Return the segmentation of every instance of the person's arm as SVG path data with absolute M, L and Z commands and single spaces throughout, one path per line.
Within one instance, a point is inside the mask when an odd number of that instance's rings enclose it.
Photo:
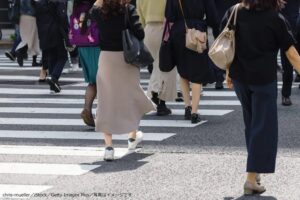
M 300 73 L 300 57 L 298 52 L 294 46 L 291 46 L 285 53 L 289 61 L 297 72 Z
M 216 6 L 215 1 L 211 0 L 204 0 L 205 11 L 206 19 L 208 26 L 210 26 L 213 30 L 213 34 L 215 38 L 219 35 L 219 26 L 220 22 L 219 22 L 217 10 Z
M 134 34 L 139 40 L 143 40 L 145 36 L 145 33 L 142 25 L 139 19 L 139 17 L 134 6 L 130 5 L 129 4 L 128 9 L 130 27 Z
M 140 18 L 140 21 L 142 24 L 144 28 L 146 23 L 145 21 L 145 18 L 143 14 L 143 12 L 141 6 L 141 2 L 139 0 L 136 2 L 136 6 L 137 12 Z

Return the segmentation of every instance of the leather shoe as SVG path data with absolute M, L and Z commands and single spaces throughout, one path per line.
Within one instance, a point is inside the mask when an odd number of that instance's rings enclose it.
M 291 101 L 290 97 L 282 97 L 282 105 L 285 106 L 291 106 L 292 105 L 292 101 Z
M 92 113 L 88 112 L 88 110 L 84 109 L 81 113 L 81 117 L 86 125 L 93 127 L 95 127 L 95 124 Z

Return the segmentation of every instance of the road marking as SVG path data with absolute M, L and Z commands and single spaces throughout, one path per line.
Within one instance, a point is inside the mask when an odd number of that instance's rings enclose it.
M 1 94 L 9 94 L 28 95 L 46 95 L 50 94 L 50 93 L 49 89 L 35 89 L 9 88 L 1 88 L 0 93 Z M 216 91 L 218 92 L 212 91 L 204 91 L 203 94 L 203 96 L 220 97 L 234 97 L 236 96 L 235 92 L 231 91 Z M 85 95 L 85 90 L 75 90 L 77 89 L 69 90 L 70 89 L 67 90 L 65 89 L 61 91 L 62 92 L 54 95 Z
M 104 155 L 105 148 L 87 147 L 67 147 L 45 146 L 25 146 L 5 145 L 1 145 L 0 148 L 0 154 L 3 155 L 30 155 L 51 156 L 72 156 L 93 157 L 103 157 Z M 115 152 L 114 156 L 117 160 L 125 156 L 134 152 L 138 151 L 139 149 L 135 151 L 130 151 L 126 148 L 114 148 Z
M 0 103 L 14 103 L 19 104 L 17 103 L 24 104 L 29 104 L 27 103 L 34 104 L 66 104 L 71 105 L 71 104 L 75 105 L 79 105 L 84 104 L 84 99 L 80 99 L 56 98 L 25 98 L 21 97 L 23 98 L 0 98 Z M 237 106 L 241 105 L 239 101 L 237 100 L 201 100 L 199 105 L 211 105 L 230 106 Z M 184 102 L 167 102 L 168 105 L 180 106 L 184 106 Z M 97 100 L 93 102 L 95 103 L 93 104 L 98 104 Z M 2 89 L 1 87 L 0 90 Z
M 85 126 L 84 122 L 80 119 L 63 119 L 35 118 L 0 118 L 0 124 L 5 125 L 40 125 L 63 126 Z M 141 120 L 140 125 L 142 127 L 183 127 L 195 127 L 199 125 L 201 125 L 207 122 L 208 121 L 201 121 L 200 123 L 196 124 L 191 124 L 191 122 L 187 120 Z
M 23 174 L 44 175 L 62 175 L 75 176 L 82 175 L 86 173 L 99 167 L 100 167 L 100 165 L 96 165 L 74 164 L 61 164 L 39 163 L 16 163 L 12 162 L 8 163 L 2 162 L 0 164 L 0 174 Z
M 0 198 L 7 199 L 23 199 L 32 197 L 33 194 L 38 194 L 43 192 L 44 191 L 52 188 L 52 186 L 38 185 L 20 185 L 4 184 L 0 184 Z M 11 194 L 13 196 L 7 196 Z
M 26 131 L 4 130 L 0 130 L 0 138 L 14 138 L 35 139 L 55 139 L 86 140 L 103 140 L 104 138 L 102 133 L 96 132 L 84 132 L 62 131 Z M 176 135 L 175 133 L 144 133 L 144 136 L 143 141 L 162 141 Z M 120 135 L 113 135 L 113 139 L 116 140 L 120 140 L 127 141 L 128 139 L 128 134 L 124 134 Z
M 0 107 L 0 113 L 17 113 L 36 114 L 74 114 L 78 115 L 82 110 L 82 108 L 49 108 L 29 107 Z M 208 116 L 222 116 L 227 114 L 231 112 L 233 112 L 233 110 L 226 110 L 200 109 L 199 112 L 201 115 Z M 184 115 L 185 111 L 184 109 L 172 109 L 172 115 Z M 155 115 L 156 113 L 157 112 L 152 112 L 147 114 L 148 115 Z
M 20 76 L 4 75 L 0 75 L 0 80 L 14 80 L 31 81 L 38 81 L 38 76 Z M 66 81 L 75 82 L 81 82 L 85 80 L 82 78 L 71 78 L 63 77 L 59 79 L 61 80 L 59 81 L 63 81 L 68 82 Z

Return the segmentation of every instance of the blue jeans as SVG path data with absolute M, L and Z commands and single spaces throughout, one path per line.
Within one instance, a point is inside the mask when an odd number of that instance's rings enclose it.
M 247 165 L 247 172 L 264 173 L 274 173 L 275 169 L 277 151 L 278 137 L 278 127 L 277 104 L 277 81 L 264 85 L 250 85 L 241 83 L 237 81 L 233 80 L 234 88 L 237 95 L 242 105 L 245 128 L 245 135 L 248 154 Z

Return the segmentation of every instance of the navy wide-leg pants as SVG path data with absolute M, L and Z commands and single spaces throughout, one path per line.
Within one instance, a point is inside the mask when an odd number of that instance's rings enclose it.
M 275 169 L 277 151 L 278 137 L 278 127 L 277 104 L 277 81 L 264 85 L 250 85 L 241 83 L 237 81 L 233 80 L 235 91 L 242 105 L 245 128 L 246 143 L 248 152 L 247 167 L 247 172 L 264 173 L 274 173 Z

